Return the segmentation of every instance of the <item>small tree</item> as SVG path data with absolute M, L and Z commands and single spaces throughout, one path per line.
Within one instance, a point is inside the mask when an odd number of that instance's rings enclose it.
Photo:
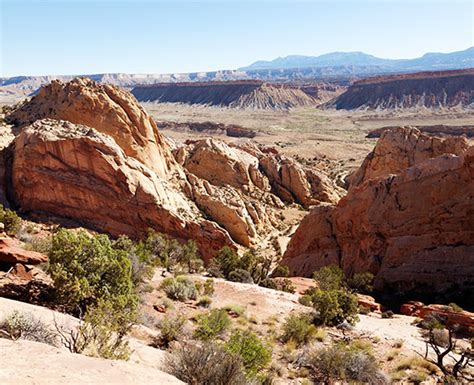
M 454 340 L 454 332 L 452 328 L 448 328 L 448 339 L 445 347 L 439 347 L 435 332 L 436 328 L 432 328 L 428 332 L 426 344 L 426 349 L 424 357 L 425 360 L 437 366 L 448 380 L 453 379 L 457 382 L 458 381 L 474 382 L 474 352 L 468 348 L 466 349 L 456 350 L 456 343 Z M 436 360 L 429 359 L 429 347 L 433 350 L 436 355 Z M 450 365 L 445 362 L 446 357 L 449 357 L 453 360 L 454 364 Z M 451 353 L 457 353 L 457 356 L 456 356 Z
M 318 282 L 318 287 L 322 290 L 326 291 L 333 290 L 337 290 L 346 287 L 344 272 L 339 267 L 334 265 L 330 265 L 322 268 L 313 274 L 313 278 Z
M 312 297 L 313 305 L 316 311 L 316 321 L 323 325 L 334 326 L 346 321 L 353 324 L 357 321 L 358 305 L 356 296 L 344 289 L 326 291 L 320 290 L 316 290 Z
M 105 235 L 99 235 L 91 236 L 83 231 L 75 232 L 62 229 L 53 235 L 49 261 L 48 272 L 53 280 L 56 294 L 56 302 L 73 315 L 86 314 L 88 307 L 96 307 L 101 301 L 101 306 L 108 302 L 107 307 L 113 308 L 115 314 L 126 324 L 135 320 L 138 302 L 131 263 L 125 251 L 114 249 L 110 239 Z
M 0 205 L 0 222 L 4 224 L 4 229 L 7 234 L 12 236 L 17 234 L 21 227 L 22 223 L 21 218 L 17 215 L 15 211 L 11 210 Z
M 348 280 L 348 286 L 358 292 L 365 294 L 369 294 L 373 291 L 373 287 L 374 275 L 369 272 L 364 272 L 360 273 L 356 273 L 352 278 Z

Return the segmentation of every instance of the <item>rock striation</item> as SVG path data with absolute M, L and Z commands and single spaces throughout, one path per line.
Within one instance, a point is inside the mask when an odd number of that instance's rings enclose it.
M 341 266 L 348 276 L 358 272 L 370 271 L 376 276 L 375 284 L 378 289 L 391 288 L 402 291 L 415 290 L 419 291 L 446 290 L 455 285 L 472 285 L 474 278 L 474 146 L 457 155 L 446 154 L 405 165 L 411 166 L 400 171 L 388 168 L 382 173 L 374 166 L 374 179 L 370 179 L 367 172 L 363 181 L 350 189 L 347 195 L 340 200 L 337 205 L 322 205 L 315 208 L 304 219 L 290 241 L 282 263 L 290 267 L 292 274 L 308 276 L 323 266 L 333 264 Z M 419 148 L 410 144 L 414 135 L 420 135 L 415 131 L 409 133 L 397 129 L 394 134 L 385 134 L 385 140 L 392 135 L 398 139 L 385 142 L 395 146 L 386 148 L 388 154 L 399 151 L 399 142 L 407 142 L 401 148 Z M 392 163 L 380 162 L 383 167 Z
M 183 239 L 196 239 L 204 256 L 210 257 L 212 251 L 232 242 L 226 232 L 213 223 L 205 220 L 199 220 L 200 214 L 197 208 L 168 181 L 161 178 L 149 168 L 134 158 L 127 156 L 113 138 L 87 126 L 74 124 L 69 122 L 45 119 L 37 121 L 24 129 L 14 142 L 14 152 L 12 168 L 12 184 L 16 203 L 25 211 L 40 211 L 81 220 L 91 226 L 115 235 L 126 234 L 136 237 L 142 235 L 150 228 Z
M 357 81 L 338 97 L 327 104 L 338 109 L 387 109 L 410 108 L 437 108 L 463 106 L 471 106 L 474 102 L 474 68 L 460 70 L 432 72 L 422 72 L 411 74 L 407 74 L 375 77 Z
M 40 89 L 37 95 L 6 116 L 6 120 L 21 128 L 26 126 L 37 120 L 47 118 L 67 121 L 92 127 L 98 131 L 111 136 L 123 150 L 127 156 L 135 158 L 154 171 L 162 178 L 169 179 L 171 175 L 176 169 L 173 157 L 164 142 L 164 137 L 159 133 L 155 122 L 144 110 L 130 93 L 112 85 L 102 85 L 86 78 L 78 78 L 66 83 L 56 80 Z
M 257 246 L 266 236 L 282 229 L 281 216 L 283 202 L 298 203 L 308 207 L 321 201 L 336 202 L 343 193 L 324 174 L 278 154 L 275 150 L 260 148 L 252 144 L 230 145 L 218 140 L 205 140 L 189 142 L 179 148 L 160 134 L 155 123 L 128 93 L 113 86 L 101 85 L 87 79 L 76 79 L 67 84 L 56 80 L 41 90 L 38 95 L 18 107 L 8 115 L 8 120 L 16 124 L 17 136 L 8 150 L 9 155 L 5 175 L 10 181 L 8 195 L 19 209 L 25 212 L 41 212 L 80 221 L 87 226 L 116 235 L 124 234 L 138 238 L 150 228 L 179 239 L 196 239 L 204 259 L 210 259 L 224 244 L 236 248 L 236 243 L 246 246 Z
M 319 101 L 298 87 L 284 84 L 273 84 L 252 80 L 235 81 L 192 82 L 174 83 L 159 83 L 151 85 L 137 86 L 133 88 L 132 93 L 140 102 L 153 102 L 198 104 L 236 108 L 261 109 L 286 109 L 305 106 L 315 106 Z

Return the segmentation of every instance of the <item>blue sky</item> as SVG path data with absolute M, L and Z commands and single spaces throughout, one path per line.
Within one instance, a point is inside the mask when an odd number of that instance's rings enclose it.
M 363 51 L 383 58 L 408 58 L 420 56 L 426 52 L 449 52 L 464 49 L 473 45 L 474 28 L 473 1 L 452 0 L 440 1 L 415 0 L 303 1 L 122 1 L 102 0 L 68 1 L 0 0 L 1 43 L 0 54 L 0 76 L 60 74 L 84 74 L 110 72 L 151 73 L 188 72 L 238 68 L 258 60 L 268 60 L 292 54 L 315 55 L 336 51 Z

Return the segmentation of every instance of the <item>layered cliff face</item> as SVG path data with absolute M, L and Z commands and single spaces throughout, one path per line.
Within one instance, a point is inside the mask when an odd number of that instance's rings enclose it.
M 454 285 L 472 285 L 474 277 L 474 146 L 456 154 L 445 154 L 410 164 L 404 163 L 408 154 L 404 153 L 398 160 L 409 167 L 397 171 L 381 163 L 384 172 L 374 172 L 373 179 L 366 177 L 335 205 L 320 206 L 311 211 L 301 224 L 291 240 L 282 263 L 289 266 L 293 274 L 310 276 L 312 272 L 326 265 L 335 264 L 341 266 L 348 276 L 358 272 L 370 271 L 376 275 L 376 288 L 393 288 L 403 290 L 442 290 Z M 387 153 L 396 153 L 400 148 L 397 144 L 405 142 L 403 148 L 410 148 L 411 139 L 420 133 L 398 130 L 392 133 L 397 139 L 386 143 L 393 143 L 394 147 L 386 148 Z
M 111 136 L 124 151 L 126 155 L 133 157 L 143 163 L 163 178 L 168 179 L 176 170 L 174 159 L 168 148 L 164 143 L 164 138 L 159 132 L 154 121 L 143 109 L 129 93 L 115 86 L 99 84 L 87 78 L 77 78 L 67 83 L 54 79 L 50 84 L 43 87 L 36 96 L 26 102 L 22 106 L 6 116 L 6 120 L 19 127 L 23 127 L 37 120 L 47 118 L 67 121 L 92 127 L 101 132 Z
M 464 70 L 436 72 L 426 72 L 420 73 L 371 78 L 359 81 L 355 83 L 329 104 L 337 109 L 356 109 L 361 108 L 386 109 L 420 107 L 435 108 L 444 107 L 467 106 L 474 104 L 474 68 Z
M 212 251 L 232 242 L 227 233 L 211 222 L 201 219 L 197 208 L 167 181 L 161 178 L 149 168 L 134 158 L 128 157 L 112 137 L 101 133 L 92 128 L 64 121 L 48 120 L 39 120 L 24 129 L 15 140 L 12 169 L 12 185 L 16 201 L 24 211 L 42 211 L 80 220 L 93 227 L 115 235 L 126 234 L 137 237 L 144 235 L 149 228 L 182 239 L 196 239 L 204 256 L 210 256 Z
M 133 95 L 141 102 L 153 102 L 199 104 L 237 108 L 262 109 L 287 109 L 302 106 L 315 106 L 319 101 L 299 88 L 281 84 L 274 84 L 264 83 L 260 81 L 242 80 L 243 81 L 213 82 L 159 83 L 154 85 L 138 86 L 132 90 Z

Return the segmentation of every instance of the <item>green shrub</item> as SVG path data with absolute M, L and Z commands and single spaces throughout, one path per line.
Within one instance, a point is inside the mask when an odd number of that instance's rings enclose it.
M 279 265 L 273 270 L 272 275 L 273 278 L 280 277 L 288 277 L 289 275 L 289 267 L 287 266 Z
M 176 341 L 183 331 L 184 326 L 186 322 L 186 318 L 179 316 L 173 317 L 167 317 L 161 320 L 157 325 L 160 332 L 160 335 L 155 338 L 154 343 L 157 346 L 163 348 L 168 348 L 171 342 Z
M 15 211 L 11 210 L 0 205 L 0 222 L 4 224 L 4 230 L 8 235 L 13 236 L 17 234 L 21 227 L 22 223 L 21 218 L 17 215 Z
M 310 314 L 293 314 L 287 317 L 282 327 L 284 332 L 280 338 L 283 343 L 285 343 L 291 340 L 295 341 L 298 345 L 305 344 L 311 341 L 316 336 L 317 330 L 313 323 L 313 316 Z
M 306 294 L 305 294 L 301 296 L 300 296 L 298 300 L 299 303 L 305 306 L 309 306 L 308 307 L 312 306 L 312 297 L 310 295 Z
M 212 260 L 216 266 L 221 274 L 226 278 L 228 278 L 230 273 L 235 270 L 239 268 L 240 258 L 236 252 L 226 245 L 225 248 L 224 246 Z
M 452 311 L 457 312 L 462 312 L 463 310 L 464 309 L 455 303 L 449 303 L 448 306 Z
M 206 280 L 203 285 L 203 294 L 207 296 L 211 296 L 213 295 L 215 291 L 214 284 L 214 280 L 212 279 L 206 279 Z
M 210 307 L 211 303 L 212 303 L 212 299 L 210 297 L 206 296 L 202 297 L 201 297 L 197 303 L 197 306 L 206 308 Z
M 173 375 L 185 383 L 198 385 L 225 385 L 229 384 L 236 385 L 244 385 L 248 383 L 244 372 L 242 361 L 237 355 L 228 353 L 224 348 L 211 343 L 205 343 L 199 346 L 193 345 L 185 345 L 175 350 L 169 355 L 166 358 L 164 367 L 167 372 Z
M 419 326 L 424 329 L 429 330 L 440 329 L 444 329 L 446 326 L 448 321 L 447 317 L 443 315 L 436 312 L 433 312 L 428 314 L 425 318 L 420 321 L 418 325 Z
M 375 357 L 364 349 L 360 349 L 356 346 L 344 344 L 337 344 L 332 346 L 318 349 L 309 353 L 306 358 L 307 364 L 312 370 L 314 378 L 317 382 L 331 383 L 338 380 L 350 382 L 355 381 L 368 384 L 384 384 L 389 382 L 379 370 Z
M 349 287 L 360 293 L 369 294 L 373 291 L 373 287 L 374 275 L 369 272 L 363 272 L 361 273 L 356 273 L 352 278 L 348 280 Z
M 222 309 L 212 309 L 209 313 L 198 316 L 198 324 L 196 329 L 194 333 L 194 337 L 201 340 L 206 341 L 210 341 L 215 339 L 229 329 L 231 322 L 226 310 Z
M 242 360 L 246 372 L 249 377 L 254 377 L 263 369 L 267 367 L 271 361 L 272 354 L 271 349 L 263 344 L 257 335 L 250 331 L 245 331 L 235 330 L 231 335 L 228 342 L 226 343 L 225 347 L 228 352 L 238 355 Z
M 101 302 L 101 306 L 111 307 L 123 323 L 127 324 L 135 320 L 138 300 L 134 283 L 131 263 L 125 251 L 114 249 L 111 240 L 105 235 L 98 235 L 92 236 L 83 231 L 75 232 L 62 229 L 53 235 L 49 260 L 48 272 L 54 282 L 56 303 L 74 315 L 86 314 L 88 307 L 95 307 Z
M 129 346 L 126 336 L 131 326 L 131 323 L 126 324 L 122 321 L 124 316 L 108 302 L 104 300 L 100 300 L 97 304 L 88 308 L 85 316 L 80 321 L 79 327 L 71 329 L 54 323 L 61 342 L 70 352 L 109 359 L 119 359 L 128 360 L 131 352 Z
M 150 230 L 145 240 L 141 243 L 148 254 L 152 257 L 153 265 L 161 264 L 164 267 L 169 271 L 178 269 L 188 273 L 192 273 L 197 272 L 202 269 L 203 263 L 198 251 L 197 245 L 195 241 L 191 240 L 184 244 L 163 234 Z
M 270 289 L 293 293 L 296 291 L 296 287 L 295 287 L 290 279 L 284 278 L 265 278 L 265 279 L 261 281 L 259 285 Z
M 254 283 L 253 279 L 249 272 L 245 270 L 241 269 L 236 269 L 229 274 L 228 279 L 229 280 L 235 282 L 246 283 L 250 283 L 250 284 Z
M 165 278 L 161 283 L 160 287 L 170 299 L 181 301 L 186 301 L 190 299 L 196 300 L 198 292 L 195 285 L 193 281 L 183 276 L 179 276 L 175 278 L 171 277 Z
M 317 289 L 312 297 L 313 304 L 316 311 L 316 315 L 315 319 L 319 324 L 331 326 L 335 326 L 345 321 L 346 321 L 353 325 L 357 320 L 358 306 L 357 297 L 345 289 L 324 291 Z
M 259 283 L 260 286 L 271 289 L 276 290 L 278 290 L 278 286 L 276 280 L 271 278 L 266 278 Z
M 313 274 L 313 278 L 318 282 L 318 286 L 320 290 L 326 291 L 335 290 L 339 290 L 346 287 L 344 273 L 339 267 L 334 265 L 330 265 L 322 268 Z
M 0 329 L 7 333 L 12 340 L 22 339 L 45 343 L 56 346 L 57 342 L 57 334 L 53 332 L 47 324 L 29 313 L 23 313 L 18 311 L 14 311 L 6 317 L 0 324 Z

